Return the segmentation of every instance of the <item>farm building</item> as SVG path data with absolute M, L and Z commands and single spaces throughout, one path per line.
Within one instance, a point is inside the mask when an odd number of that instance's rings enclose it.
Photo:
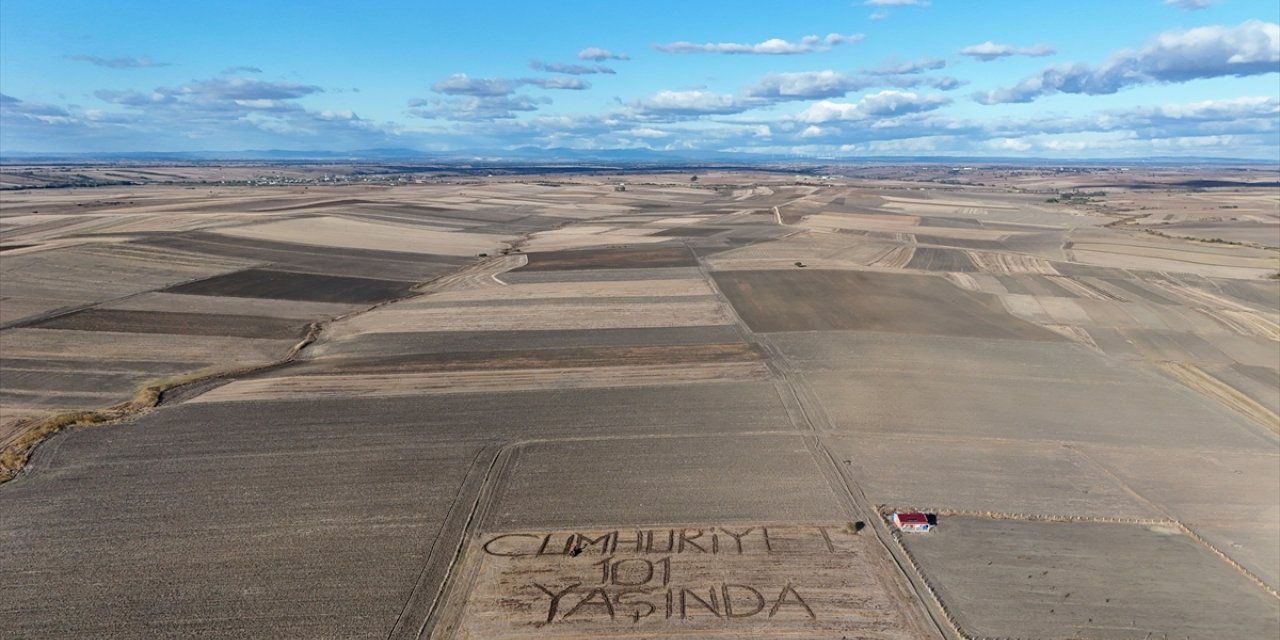
M 929 519 L 926 514 L 918 512 L 900 513 L 896 512 L 891 515 L 892 522 L 900 531 L 909 532 L 927 532 L 931 529 Z

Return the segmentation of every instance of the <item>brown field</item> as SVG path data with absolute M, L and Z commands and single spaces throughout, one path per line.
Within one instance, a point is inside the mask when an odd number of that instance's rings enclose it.
M 808 269 L 787 271 L 739 271 L 715 273 L 715 280 L 749 327 L 757 332 L 851 330 L 1055 341 L 1059 338 L 1039 328 L 1016 321 L 991 307 L 995 299 L 970 294 L 941 279 L 914 275 Z M 935 312 L 943 307 L 947 310 L 945 315 Z
M 305 325 L 295 320 L 274 317 L 157 311 L 140 311 L 105 309 L 87 309 L 30 325 L 35 328 L 140 333 L 150 333 L 207 336 L 230 336 L 248 338 L 278 339 L 301 338 L 305 331 Z
M 1274 599 L 1174 527 L 1157 524 L 1126 524 L 1083 522 L 1045 522 L 953 517 L 930 536 L 903 536 L 903 542 L 952 608 L 961 629 L 974 637 L 1043 637 L 1136 638 L 1181 635 L 1192 637 L 1270 637 L 1280 632 Z
M 685 173 L 412 173 L 387 165 L 31 167 L 0 170 L 0 637 L 419 638 L 1098 638 L 1275 637 L 1280 628 L 1280 242 L 1276 170 L 981 166 L 963 170 L 934 165 L 821 167 L 822 174 L 713 170 Z M 892 532 L 884 514 L 903 507 L 934 513 L 938 528 L 922 536 Z M 322 176 L 352 171 L 369 181 L 329 183 Z
M 179 285 L 162 290 L 169 293 L 226 297 L 260 298 L 314 302 L 359 303 L 373 303 L 407 295 L 413 283 L 373 279 L 256 269 L 251 269 Z
M 529 264 L 521 269 L 525 271 L 563 270 L 609 268 L 651 268 L 696 266 L 696 262 L 686 248 L 663 248 L 661 249 L 616 249 L 594 250 L 552 251 L 533 253 L 529 254 Z

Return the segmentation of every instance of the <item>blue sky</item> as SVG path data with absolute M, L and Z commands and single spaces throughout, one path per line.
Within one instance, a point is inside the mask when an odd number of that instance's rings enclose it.
M 1124 0 L 1060 2 L 925 0 L 673 2 L 197 2 L 4 0 L 0 8 L 0 151 L 222 151 L 251 149 L 346 150 L 391 147 L 436 151 L 544 148 L 733 151 L 812 155 L 971 155 L 1088 158 L 1189 155 L 1280 159 L 1280 4 L 1272 0 Z

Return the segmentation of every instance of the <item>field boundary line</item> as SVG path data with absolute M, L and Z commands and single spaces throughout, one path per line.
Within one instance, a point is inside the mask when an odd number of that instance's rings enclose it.
M 942 517 L 967 517 L 997 520 L 1008 520 L 1032 522 L 1091 523 L 1126 524 L 1164 526 L 1176 526 L 1181 524 L 1170 518 L 1135 518 L 1115 516 L 1092 516 L 1073 514 L 1054 514 L 1015 512 L 1006 512 L 924 507 L 913 505 L 892 505 L 882 504 L 877 506 L 878 514 L 887 518 L 892 512 L 920 512 L 932 514 Z
M 428 605 L 427 615 L 423 616 L 423 627 L 438 604 L 439 597 L 449 576 L 449 572 L 456 557 L 456 549 L 448 563 L 443 563 L 446 557 L 442 552 L 453 529 L 460 528 L 459 537 L 465 540 L 465 532 L 474 514 L 474 506 L 466 511 L 467 518 L 462 520 L 464 500 L 473 489 L 480 493 L 501 448 L 493 443 L 480 448 L 468 468 L 440 528 L 427 551 L 422 567 L 387 639 L 420 637 L 422 627 L 410 628 L 415 626 L 411 618 L 415 610 L 422 607 L 428 580 L 434 572 L 444 571 L 444 577 Z M 483 467 L 484 473 L 478 473 Z M 488 459 L 488 465 L 483 464 Z
M 1131 487 L 1105 464 L 1089 455 L 1085 451 L 1073 448 L 1082 458 L 1099 469 L 1133 496 L 1157 511 L 1164 514 L 1181 530 L 1193 540 L 1221 559 L 1238 572 L 1274 598 L 1280 599 L 1280 592 L 1229 556 L 1189 527 L 1179 519 L 1172 516 L 1169 511 L 1141 494 Z
M 815 435 L 814 439 L 845 490 L 845 497 L 857 510 L 865 513 L 872 533 L 902 577 L 915 597 L 918 608 L 941 637 L 951 635 L 966 640 L 974 640 L 961 629 L 954 617 L 916 562 L 896 538 L 897 532 L 889 529 L 875 506 L 867 497 L 851 465 L 841 465 L 828 447 L 822 441 L 822 435 Z M 886 537 L 895 539 L 893 543 L 886 541 Z M 929 599 L 924 598 L 922 592 L 929 594 Z
M 899 552 L 890 554 L 896 559 L 900 556 L 905 559 L 905 563 L 919 580 L 930 597 L 933 603 L 941 613 L 949 628 L 953 633 L 964 640 L 987 640 L 978 638 L 967 632 L 962 628 L 955 615 L 943 600 L 929 577 L 921 568 L 918 562 L 910 550 L 902 542 L 901 533 L 890 530 L 887 535 L 893 542 L 893 548 Z M 876 513 L 876 522 L 871 525 L 877 529 L 885 528 L 883 517 Z
M 468 512 L 450 561 L 441 579 L 439 588 L 430 603 L 430 608 L 412 639 L 432 638 L 439 626 L 444 623 L 446 632 L 451 632 L 450 625 L 459 624 L 467 603 L 465 599 L 480 567 L 480 561 L 466 565 L 467 548 L 481 523 L 487 515 L 493 494 L 500 485 L 500 480 L 518 450 L 518 446 L 510 444 L 496 444 L 487 450 L 495 452 L 480 482 L 479 490 Z M 450 611 L 446 607 L 459 597 L 464 599 Z M 463 584 L 456 584 L 455 575 L 459 575 Z M 460 596 L 455 589 L 463 589 Z

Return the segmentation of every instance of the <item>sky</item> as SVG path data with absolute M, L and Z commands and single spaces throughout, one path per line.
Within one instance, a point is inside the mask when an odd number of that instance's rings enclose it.
M 803 157 L 960 156 L 1063 158 L 1222 157 L 1280 160 L 1280 6 L 1275 0 L 1011 0 L 587 1 L 247 2 L 0 0 L 0 152 L 81 152 L 412 149 L 427 152 L 647 149 L 682 153 L 741 152 Z

